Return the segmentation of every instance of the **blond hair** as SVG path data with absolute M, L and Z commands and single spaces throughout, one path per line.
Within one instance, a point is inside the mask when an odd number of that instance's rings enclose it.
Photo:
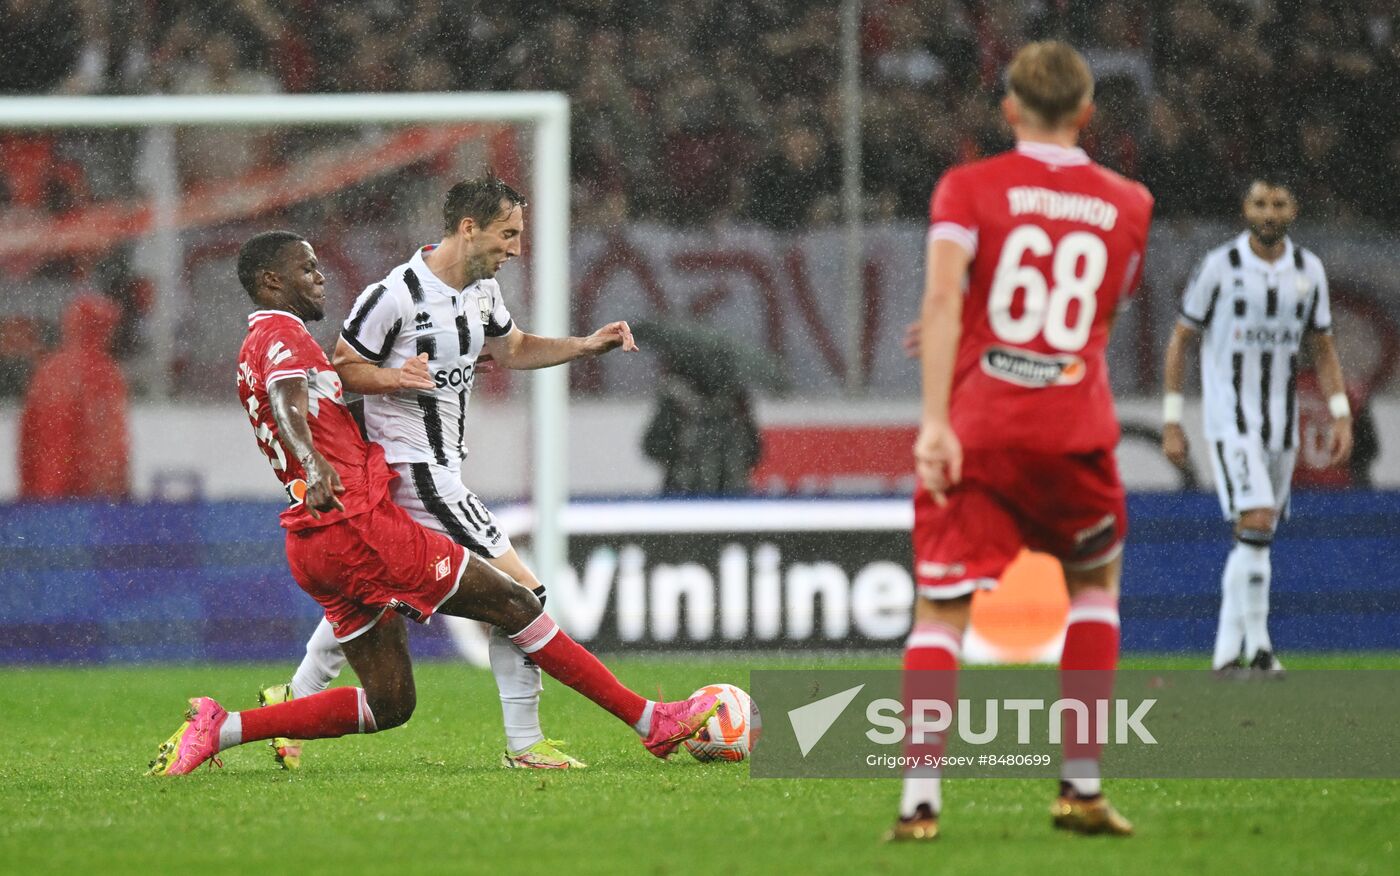
M 1077 112 L 1092 99 L 1094 87 L 1093 77 L 1083 56 L 1068 44 L 1055 39 L 1027 44 L 1019 50 L 1008 68 L 1008 88 L 1032 120 L 1048 128 L 1056 128 L 1070 121 Z

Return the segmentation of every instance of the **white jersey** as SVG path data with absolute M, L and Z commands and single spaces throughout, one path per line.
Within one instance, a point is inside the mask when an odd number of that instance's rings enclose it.
M 1213 442 L 1244 436 L 1257 441 L 1265 450 L 1284 451 L 1297 448 L 1297 378 L 1301 342 L 1305 332 L 1330 332 L 1331 317 L 1326 274 L 1319 258 L 1286 238 L 1283 256 L 1270 264 L 1252 253 L 1248 232 L 1206 254 L 1189 283 L 1182 302 L 1182 320 L 1201 331 L 1201 369 L 1205 436 Z
M 422 258 L 433 246 L 420 248 L 408 262 L 393 269 L 383 281 L 366 289 L 357 299 L 344 324 L 341 337 L 365 359 L 385 367 L 399 367 L 420 353 L 428 353 L 428 369 L 436 384 L 435 391 L 404 390 L 388 394 L 367 395 L 364 399 L 365 424 L 369 439 L 383 445 L 388 463 L 432 463 L 457 469 L 465 456 L 464 419 L 474 379 L 475 362 L 487 337 L 501 337 L 512 331 L 513 323 L 495 279 L 483 279 L 459 291 L 441 282 L 427 267 Z

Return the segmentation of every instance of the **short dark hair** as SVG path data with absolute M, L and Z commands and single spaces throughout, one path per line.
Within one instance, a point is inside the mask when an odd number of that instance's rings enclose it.
M 247 240 L 240 248 L 237 261 L 237 272 L 240 282 L 250 297 L 256 300 L 258 273 L 274 266 L 283 248 L 291 243 L 306 242 L 304 237 L 294 232 L 282 230 L 275 230 L 260 233 Z
M 1296 198 L 1297 192 L 1292 174 L 1285 169 L 1273 167 L 1259 167 L 1244 175 L 1244 182 L 1240 189 L 1240 198 L 1242 202 L 1248 199 L 1250 190 L 1258 182 L 1272 188 L 1283 188 Z
M 471 217 L 478 226 L 483 227 L 517 207 L 528 206 L 524 196 L 494 174 L 489 172 L 484 175 L 460 181 L 450 188 L 445 198 L 443 209 L 444 228 L 447 234 L 455 233 L 462 220 Z

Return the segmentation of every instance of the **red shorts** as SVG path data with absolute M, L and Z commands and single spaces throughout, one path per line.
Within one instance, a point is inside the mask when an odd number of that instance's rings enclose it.
M 947 494 L 947 504 L 940 508 L 921 486 L 916 492 L 913 537 L 918 594 L 930 599 L 949 599 L 992 587 L 1023 546 L 1055 556 L 1069 568 L 1089 569 L 1109 562 L 1120 553 L 1127 529 L 1125 495 L 1112 451 L 1073 455 L 1037 453 L 1018 449 L 970 449 L 965 452 L 962 481 Z
M 328 525 L 287 532 L 286 543 L 288 562 L 296 582 L 321 605 L 338 641 L 348 641 L 370 629 L 389 608 L 417 621 L 425 622 L 455 591 L 468 559 L 463 548 L 443 535 L 421 526 L 387 496 L 367 512 Z

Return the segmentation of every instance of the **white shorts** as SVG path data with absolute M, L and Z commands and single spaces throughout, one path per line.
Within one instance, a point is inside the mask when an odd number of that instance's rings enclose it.
M 1258 441 L 1247 438 L 1228 438 L 1213 442 L 1210 458 L 1218 495 L 1225 518 L 1232 521 L 1245 511 L 1271 508 L 1280 518 L 1287 516 L 1297 450 L 1273 451 L 1265 449 Z
M 415 520 L 430 529 L 442 533 L 474 554 L 489 559 L 500 557 L 512 548 L 510 540 L 481 500 L 463 484 L 459 470 L 430 463 L 391 463 L 390 467 L 400 476 L 391 485 L 391 498 Z

